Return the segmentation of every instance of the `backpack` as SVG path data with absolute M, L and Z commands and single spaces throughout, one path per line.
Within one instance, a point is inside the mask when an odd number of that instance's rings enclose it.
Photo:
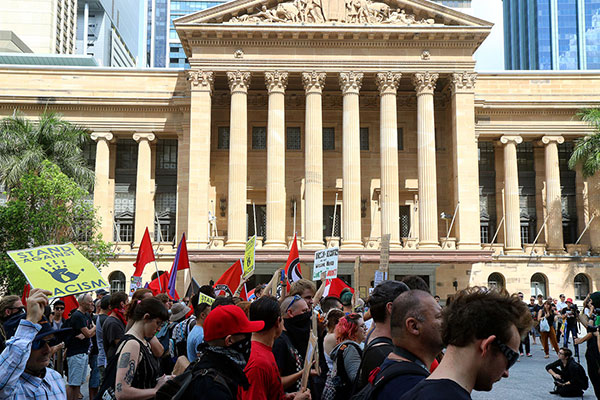
M 587 390 L 589 386 L 588 379 L 588 378 L 584 369 L 581 364 L 578 363 L 573 360 L 575 364 L 575 369 L 574 369 L 576 373 L 574 377 L 573 378 L 573 384 L 583 391 Z
M 376 376 L 380 376 L 373 381 L 373 383 L 368 384 L 356 394 L 349 399 L 353 400 L 375 400 L 380 392 L 386 384 L 401 375 L 418 375 L 426 377 L 430 374 L 420 366 L 411 361 L 403 361 L 401 362 L 395 362 L 382 370 L 378 368 L 374 371 Z
M 364 349 L 362 353 L 361 362 L 359 366 L 358 372 L 355 380 L 353 386 L 352 394 L 359 392 L 366 384 L 362 385 L 363 377 L 363 368 L 369 353 L 373 350 L 380 348 L 387 345 L 391 346 L 393 351 L 393 344 L 391 343 L 391 339 L 384 337 L 377 337 L 369 342 Z M 368 377 L 367 375 L 367 385 L 368 383 Z M 371 370 L 367 373 L 370 374 Z
M 154 397 L 155 400 L 178 400 L 182 399 L 192 381 L 199 379 L 207 378 L 212 380 L 217 384 L 223 387 L 232 398 L 237 398 L 232 394 L 227 382 L 227 378 L 219 373 L 220 372 L 213 368 L 197 368 L 198 360 L 193 363 L 181 374 L 172 379 L 169 380 L 160 387 Z
M 362 357 L 362 351 L 359 345 L 351 341 L 347 341 L 340 346 L 336 354 L 333 368 L 328 373 L 321 399 L 324 400 L 347 400 L 352 394 L 354 383 L 348 375 L 344 365 L 344 351 L 350 346 L 354 347 Z

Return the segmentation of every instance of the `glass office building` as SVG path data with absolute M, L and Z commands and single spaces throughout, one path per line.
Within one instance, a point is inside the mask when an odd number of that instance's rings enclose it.
M 189 68 L 189 64 L 186 57 L 173 24 L 173 20 L 226 2 L 226 0 L 221 1 L 195 0 L 148 0 L 147 46 L 148 62 L 148 66 L 153 67 Z
M 600 0 L 504 0 L 505 46 L 505 68 L 513 70 L 559 70 L 600 69 Z

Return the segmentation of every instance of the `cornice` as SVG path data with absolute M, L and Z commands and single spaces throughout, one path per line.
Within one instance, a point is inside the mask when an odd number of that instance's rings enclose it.
M 476 92 L 475 107 L 482 109 L 514 108 L 529 109 L 546 109 L 550 112 L 557 108 L 578 110 L 582 108 L 596 108 L 600 106 L 600 97 L 597 93 L 588 95 L 592 98 L 597 98 L 597 100 L 577 100 L 559 99 L 574 96 L 567 94 L 556 94 L 548 95 L 540 94 L 543 96 L 560 98 L 555 100 L 555 99 L 530 100 L 526 99 L 523 100 L 513 99 L 521 95 L 519 95 L 501 92 L 483 95 L 478 95 Z M 503 96 L 513 96 L 511 100 L 486 99 L 482 98 L 484 96 L 496 97 Z M 577 97 L 583 97 L 587 94 L 581 94 Z
M 453 41 L 448 38 L 448 40 L 421 40 L 418 38 L 398 36 L 393 40 L 383 37 L 378 40 L 374 38 L 369 40 L 368 35 L 362 40 L 358 37 L 352 36 L 352 40 L 346 40 L 342 37 L 337 39 L 327 40 L 314 40 L 295 38 L 287 39 L 283 37 L 270 39 L 266 38 L 259 39 L 249 38 L 199 38 L 189 40 L 189 44 L 193 47 L 222 47 L 226 46 L 282 48 L 416 48 L 420 49 L 427 48 L 438 48 L 442 49 L 453 48 L 473 48 L 478 42 L 470 41 L 466 39 Z
M 0 98 L 0 109 L 8 109 L 12 110 L 16 107 L 22 110 L 37 110 L 49 107 L 55 110 L 66 111 L 86 111 L 109 112 L 137 112 L 160 113 L 176 113 L 189 111 L 189 105 L 186 106 L 178 105 L 152 106 L 128 104 L 102 104 L 102 99 L 96 102 L 84 104 L 73 104 L 63 100 L 53 103 L 40 103 L 35 100 L 6 101 L 6 98 Z
M 553 134 L 567 136 L 574 136 L 581 137 L 592 133 L 595 131 L 592 127 L 585 125 L 561 125 L 557 123 L 557 125 L 548 125 L 544 124 L 527 126 L 529 125 L 476 125 L 475 130 L 476 134 L 481 137 L 493 137 L 506 134 L 511 135 L 542 136 L 549 134 Z

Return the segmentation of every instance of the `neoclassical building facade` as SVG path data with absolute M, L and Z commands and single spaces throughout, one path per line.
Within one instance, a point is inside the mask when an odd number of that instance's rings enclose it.
M 256 274 L 251 283 L 266 281 L 284 263 L 296 232 L 303 271 L 309 276 L 315 250 L 340 245 L 339 274 L 366 294 L 379 264 L 382 237 L 389 235 L 389 272 L 392 279 L 415 273 L 428 281 L 433 292 L 443 297 L 466 285 L 504 286 L 510 291 L 557 296 L 560 292 L 578 298 L 600 286 L 600 177 L 587 178 L 566 166 L 576 139 L 594 131 L 575 116 L 578 110 L 600 104 L 600 74 L 592 72 L 554 73 L 529 72 L 475 73 L 473 53 L 491 31 L 490 23 L 424 0 L 297 0 L 286 2 L 267 0 L 236 0 L 174 21 L 191 66 L 189 70 L 127 70 L 88 68 L 0 67 L 0 115 L 10 115 L 17 108 L 33 117 L 47 108 L 62 113 L 66 119 L 89 127 L 96 144 L 85 150 L 97 176 L 92 199 L 101 219 L 103 237 L 115 242 L 116 257 L 103 273 L 115 289 L 127 288 L 138 246 L 146 226 L 152 232 L 159 269 L 169 270 L 179 238 L 185 232 L 192 265 L 190 275 L 178 277 L 181 291 L 191 276 L 201 284 L 218 278 L 242 254 L 248 236 L 257 235 Z M 360 276 L 353 276 L 356 258 L 360 259 Z M 147 266 L 144 278 L 149 280 L 155 267 Z

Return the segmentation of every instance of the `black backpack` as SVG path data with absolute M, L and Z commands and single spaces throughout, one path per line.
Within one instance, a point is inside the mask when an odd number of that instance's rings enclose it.
M 575 369 L 576 374 L 573 378 L 573 385 L 584 391 L 588 389 L 589 385 L 588 380 L 588 378 L 584 369 L 581 364 L 578 363 L 573 360 L 575 364 L 576 368 Z
M 156 400 L 178 400 L 182 399 L 191 383 L 196 380 L 206 378 L 213 380 L 217 384 L 223 387 L 230 396 L 235 399 L 237 394 L 233 395 L 227 383 L 227 378 L 214 368 L 198 368 L 197 366 L 198 360 L 189 365 L 187 369 L 181 374 L 172 379 L 169 380 L 159 388 L 154 398 Z
M 407 361 L 403 361 L 401 362 L 395 362 L 380 371 L 379 376 L 372 384 L 370 383 L 349 399 L 354 400 L 372 400 L 376 399 L 379 393 L 387 383 L 388 383 L 399 376 L 404 375 L 417 375 L 427 377 L 430 373 L 420 366 L 413 362 Z M 400 396 L 401 392 L 397 395 Z
M 327 379 L 325 383 L 325 387 L 322 394 L 322 398 L 326 400 L 347 400 L 352 394 L 354 383 L 349 377 L 344 364 L 344 353 L 347 348 L 351 346 L 355 348 L 362 358 L 362 351 L 359 345 L 351 341 L 347 341 L 342 344 L 338 350 L 334 360 L 335 366 L 332 370 L 329 371 Z

